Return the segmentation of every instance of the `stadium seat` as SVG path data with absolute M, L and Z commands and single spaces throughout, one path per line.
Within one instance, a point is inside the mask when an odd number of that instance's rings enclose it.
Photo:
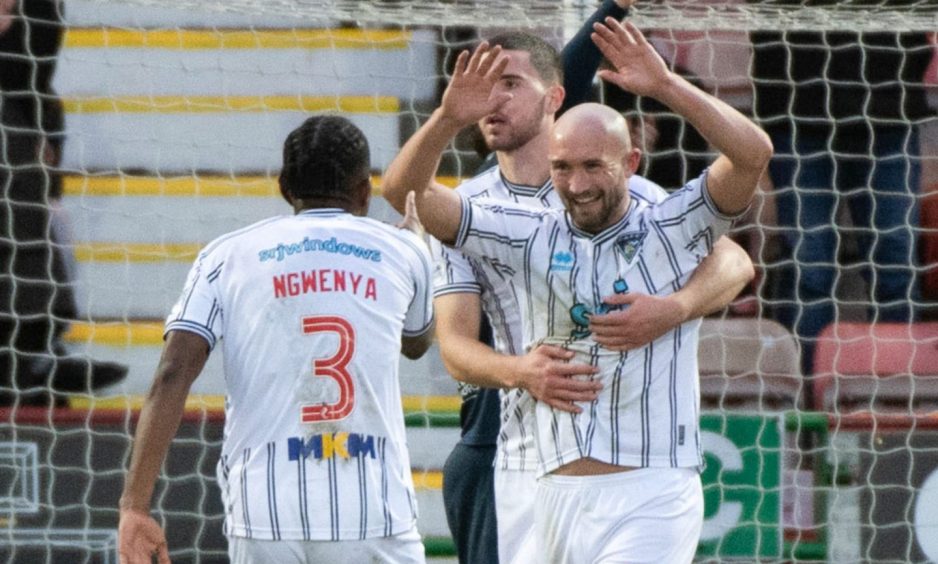
M 835 323 L 825 328 L 819 337 L 814 360 L 814 393 L 816 409 L 835 412 L 885 410 L 909 412 L 938 406 L 938 322 L 909 324 L 897 323 Z
M 702 324 L 698 357 L 702 403 L 707 407 L 725 407 L 790 409 L 799 406 L 803 381 L 800 371 L 800 356 L 797 342 L 788 330 L 775 321 L 755 318 L 732 318 L 728 319 L 705 319 Z

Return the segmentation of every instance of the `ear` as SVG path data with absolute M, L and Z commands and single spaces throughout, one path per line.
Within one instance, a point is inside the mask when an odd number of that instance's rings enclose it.
M 559 110 L 563 103 L 565 96 L 565 89 L 560 85 L 552 85 L 547 89 L 546 96 L 547 102 L 545 105 L 545 112 L 549 115 L 553 115 Z
M 372 186 L 370 173 L 364 176 L 364 178 L 360 181 L 357 192 L 357 197 L 355 202 L 359 209 L 363 210 L 363 213 L 367 213 L 368 208 L 372 192 Z
M 287 192 L 282 183 L 278 182 L 280 190 L 281 195 L 287 203 L 293 206 L 294 202 L 292 196 Z
M 636 147 L 632 147 L 623 158 L 623 167 L 626 172 L 628 177 L 636 173 L 641 163 L 642 151 Z

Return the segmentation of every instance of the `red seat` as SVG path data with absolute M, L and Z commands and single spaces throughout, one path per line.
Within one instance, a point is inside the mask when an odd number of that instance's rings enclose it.
M 929 404 L 933 410 L 938 404 L 938 322 L 908 324 L 902 323 L 835 323 L 825 328 L 819 336 L 814 359 L 814 383 L 815 409 L 827 411 L 871 410 L 885 408 L 913 412 Z

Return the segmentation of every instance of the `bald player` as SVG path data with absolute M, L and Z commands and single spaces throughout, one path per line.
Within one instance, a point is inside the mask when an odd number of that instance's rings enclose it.
M 551 177 L 566 210 L 542 210 L 489 200 L 470 200 L 434 185 L 418 186 L 417 206 L 427 231 L 471 256 L 504 266 L 502 272 L 520 292 L 524 346 L 553 345 L 572 353 L 571 362 L 590 364 L 598 371 L 578 378 L 603 385 L 597 398 L 573 402 L 575 414 L 538 401 L 534 426 L 539 476 L 535 515 L 541 562 L 592 562 L 610 559 L 632 562 L 691 562 L 704 518 L 699 469 L 702 462 L 698 423 L 697 320 L 686 321 L 640 349 L 624 351 L 604 343 L 602 313 L 614 308 L 633 292 L 665 297 L 680 289 L 736 216 L 746 209 L 773 150 L 767 136 L 745 116 L 671 72 L 636 27 L 610 20 L 596 26 L 593 39 L 616 69 L 600 76 L 632 92 L 657 99 L 690 121 L 721 154 L 704 174 L 656 205 L 630 197 L 628 187 L 640 152 L 630 146 L 625 119 L 609 108 L 589 103 L 570 110 L 552 128 L 548 145 Z M 435 119 L 448 131 L 466 126 L 510 102 L 512 94 L 494 88 L 510 63 L 499 47 L 482 44 L 472 55 L 463 52 Z

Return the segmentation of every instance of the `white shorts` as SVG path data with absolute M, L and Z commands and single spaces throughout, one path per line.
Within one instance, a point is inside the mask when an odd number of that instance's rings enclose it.
M 362 540 L 337 541 L 271 540 L 259 540 L 228 536 L 228 551 L 231 564 L 304 564 L 312 562 L 340 563 L 345 562 L 387 562 L 413 564 L 425 564 L 425 549 L 416 527 L 408 532 L 388 537 L 380 537 Z
M 540 561 L 556 564 L 627 562 L 631 564 L 690 563 L 695 555 L 703 522 L 703 497 L 700 477 L 696 470 L 679 468 L 646 468 L 612 474 L 589 476 L 545 476 L 538 481 L 535 512 L 537 539 L 542 551 Z
M 534 512 L 537 488 L 536 471 L 503 470 L 496 467 L 494 474 L 494 484 L 497 524 L 499 564 L 522 564 L 537 563 L 539 554 L 535 540 Z

